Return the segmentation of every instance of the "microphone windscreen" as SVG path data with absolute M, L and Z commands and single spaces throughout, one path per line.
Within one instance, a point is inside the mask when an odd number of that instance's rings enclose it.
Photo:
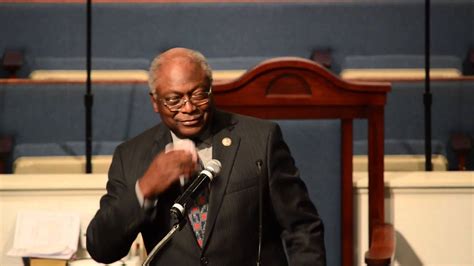
M 219 160 L 213 159 L 206 165 L 205 169 L 213 173 L 213 176 L 215 176 L 219 174 L 221 170 L 221 164 Z

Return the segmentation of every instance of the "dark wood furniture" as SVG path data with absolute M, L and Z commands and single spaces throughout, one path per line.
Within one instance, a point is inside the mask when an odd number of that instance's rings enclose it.
M 389 265 L 394 253 L 394 227 L 384 222 L 384 167 L 383 163 L 384 149 L 384 107 L 387 95 L 392 87 L 387 83 L 350 83 L 343 81 L 320 65 L 306 59 L 286 57 L 273 59 L 263 62 L 236 80 L 229 82 L 214 82 L 213 93 L 217 106 L 223 109 L 243 114 L 269 119 L 341 119 L 342 135 L 341 144 L 342 218 L 342 265 L 353 265 L 353 188 L 352 184 L 353 126 L 353 119 L 368 119 L 369 165 L 369 229 L 370 249 L 366 254 L 366 263 L 370 265 Z
M 5 50 L 2 60 L 2 66 L 9 74 L 8 78 L 15 78 L 17 77 L 17 73 L 23 65 L 23 54 L 21 51 L 15 50 Z
M 5 173 L 7 173 L 10 169 L 9 161 L 13 147 L 13 137 L 11 136 L 0 136 L 0 174 Z

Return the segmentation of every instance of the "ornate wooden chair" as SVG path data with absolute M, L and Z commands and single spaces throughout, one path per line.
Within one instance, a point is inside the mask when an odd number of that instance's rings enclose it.
M 352 174 L 353 138 L 353 119 L 368 119 L 369 197 L 369 232 L 370 250 L 365 253 L 365 262 L 370 265 L 388 265 L 393 258 L 395 245 L 394 230 L 393 226 L 384 222 L 384 167 L 383 163 L 384 149 L 384 106 L 386 102 L 386 97 L 391 88 L 388 83 L 373 83 L 369 84 L 345 82 L 320 65 L 306 59 L 287 57 L 266 60 L 237 79 L 232 81 L 214 82 L 213 89 L 214 98 L 218 107 L 226 110 L 267 119 L 295 119 L 299 120 L 328 119 L 340 121 L 340 198 L 341 211 L 340 216 L 340 249 L 334 256 L 340 256 L 340 265 L 354 265 L 353 198 Z M 326 239 L 332 237 L 326 233 Z

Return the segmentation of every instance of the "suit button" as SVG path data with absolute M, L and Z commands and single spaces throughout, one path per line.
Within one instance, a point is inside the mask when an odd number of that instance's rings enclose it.
M 206 257 L 201 257 L 200 262 L 202 263 L 200 264 L 204 266 L 209 264 L 209 259 Z

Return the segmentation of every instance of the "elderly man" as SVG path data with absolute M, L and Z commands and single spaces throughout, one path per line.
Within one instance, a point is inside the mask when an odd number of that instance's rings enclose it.
M 274 266 L 281 265 L 325 265 L 325 254 L 323 225 L 302 181 L 278 125 L 272 122 L 221 111 L 214 107 L 212 96 L 212 72 L 206 60 L 199 52 L 183 48 L 173 48 L 156 57 L 151 66 L 149 79 L 151 103 L 161 118 L 161 123 L 117 147 L 110 169 L 106 195 L 101 198 L 100 208 L 87 229 L 87 248 L 91 256 L 99 262 L 110 263 L 119 260 L 127 254 L 134 239 L 141 233 L 148 253 L 160 241 L 173 225 L 170 208 L 186 186 L 185 181 L 191 182 L 200 165 L 205 165 L 214 158 L 222 163 L 222 170 L 187 209 L 186 224 L 183 229 L 177 232 L 152 261 L 151 265 L 253 265 L 257 263 Z M 261 233 L 259 219 L 260 211 L 262 216 Z M 258 201 L 262 194 L 262 208 Z

